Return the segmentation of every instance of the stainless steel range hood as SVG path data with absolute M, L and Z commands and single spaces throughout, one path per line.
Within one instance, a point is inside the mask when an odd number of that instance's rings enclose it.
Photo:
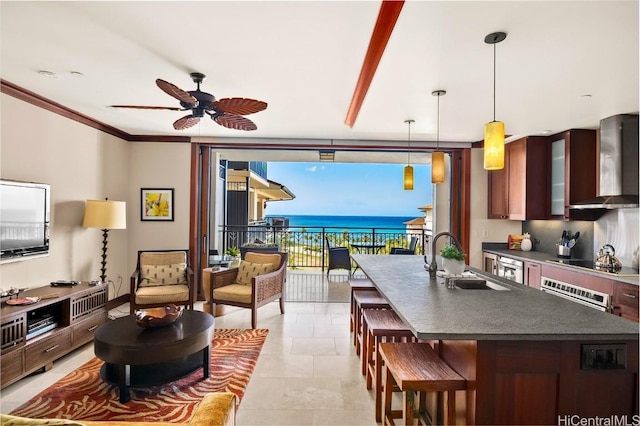
M 592 200 L 587 200 L 570 206 L 570 208 L 583 210 L 594 209 L 606 209 L 639 208 L 639 175 L 638 171 L 639 157 L 638 114 L 622 114 L 600 120 L 600 144 L 599 197 Z

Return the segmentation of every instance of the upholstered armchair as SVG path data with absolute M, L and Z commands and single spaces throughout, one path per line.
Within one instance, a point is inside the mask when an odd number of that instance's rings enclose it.
M 410 244 L 409 248 L 396 247 L 392 247 L 390 250 L 390 254 L 397 254 L 414 255 L 415 253 L 418 237 L 414 235 L 414 236 L 411 237 Z
M 148 250 L 146 251 L 138 251 L 137 266 L 130 279 L 130 312 L 134 313 L 136 309 L 164 306 L 168 304 L 184 305 L 188 309 L 193 309 L 196 291 L 193 279 L 193 272 L 189 264 L 189 250 Z
M 279 298 L 280 311 L 283 315 L 285 311 L 284 306 L 286 271 L 288 254 L 284 252 L 265 253 L 247 252 L 238 267 L 216 271 L 210 274 L 210 282 L 204 286 L 207 294 L 208 312 L 214 312 L 214 304 L 228 305 L 251 309 L 251 325 L 254 330 L 257 326 L 257 309 L 262 306 Z
M 351 267 L 352 269 L 351 261 L 350 252 L 348 247 L 331 247 L 330 243 L 327 237 L 325 235 L 325 239 L 327 247 L 328 260 L 327 275 L 329 275 L 330 270 L 335 269 L 346 269 L 349 271 L 349 275 L 351 275 Z

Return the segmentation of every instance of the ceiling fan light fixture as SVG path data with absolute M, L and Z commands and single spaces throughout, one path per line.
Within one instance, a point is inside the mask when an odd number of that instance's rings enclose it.
M 414 177 L 413 168 L 410 164 L 410 154 L 411 128 L 411 124 L 416 120 L 408 119 L 404 122 L 408 124 L 408 148 L 407 152 L 408 158 L 407 167 L 406 165 L 404 169 L 403 180 L 403 184 L 404 190 L 414 190 Z
M 431 156 L 431 170 L 432 174 L 431 179 L 432 183 L 435 184 L 444 183 L 445 177 L 444 152 L 439 151 L 439 133 L 440 111 L 439 103 L 440 101 L 440 97 L 446 94 L 446 90 L 436 90 L 432 92 L 432 95 L 438 97 L 437 112 L 437 142 L 436 151 L 433 152 Z
M 486 36 L 484 40 L 486 44 L 492 44 L 494 49 L 493 86 L 493 120 L 485 125 L 484 134 L 484 169 L 489 170 L 499 170 L 504 168 L 504 148 L 505 142 L 504 123 L 495 120 L 496 80 L 496 44 L 501 42 L 506 39 L 507 34 L 503 32 L 495 32 Z

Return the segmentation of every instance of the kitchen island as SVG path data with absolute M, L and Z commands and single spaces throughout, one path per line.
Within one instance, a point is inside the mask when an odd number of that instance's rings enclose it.
M 638 324 L 471 268 L 478 276 L 494 283 L 494 289 L 483 290 L 448 288 L 437 280 L 430 279 L 421 256 L 393 256 L 353 255 L 353 259 L 418 338 L 432 342 L 444 360 L 468 381 L 466 396 L 460 395 L 456 398 L 458 417 L 466 419 L 466 424 L 562 424 L 563 419 L 574 419 L 625 415 L 630 424 L 638 413 Z

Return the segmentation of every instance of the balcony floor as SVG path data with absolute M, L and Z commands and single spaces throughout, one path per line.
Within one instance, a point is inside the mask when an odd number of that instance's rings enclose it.
M 285 299 L 288 302 L 318 302 L 341 303 L 349 302 L 350 296 L 349 275 L 346 270 L 332 270 L 327 277 L 327 271 L 313 270 L 296 270 L 288 269 L 287 276 Z M 365 278 L 364 274 L 359 270 L 352 276 L 358 278 Z

